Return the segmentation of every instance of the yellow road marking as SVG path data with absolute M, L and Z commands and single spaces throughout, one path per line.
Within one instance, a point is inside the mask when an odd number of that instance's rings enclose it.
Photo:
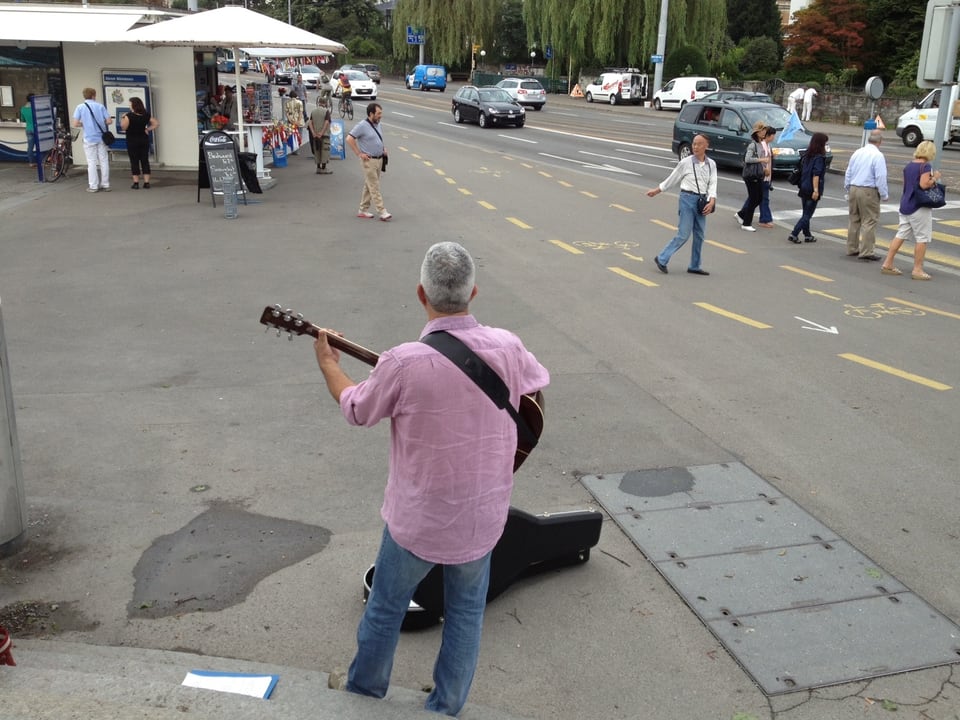
M 532 164 L 526 163 L 521 163 L 522 166 L 526 168 L 533 169 L 534 166 Z
M 448 182 L 448 184 L 456 184 L 456 180 L 452 178 L 448 177 L 445 177 L 446 182 Z
M 773 327 L 766 324 L 752 319 L 723 309 L 708 303 L 698 302 L 693 305 L 728 318 L 756 328 L 761 329 L 770 329 Z
M 893 297 L 887 297 L 886 300 L 922 310 L 932 314 L 936 314 L 951 318 L 960 320 L 960 314 L 957 314 L 945 311 Z
M 955 245 L 960 245 L 960 237 L 952 234 L 944 233 L 937 231 L 933 231 L 931 234 L 932 239 Z M 883 228 L 895 231 L 898 229 L 899 225 L 893 224 L 895 225 L 884 225 Z M 943 224 L 949 224 L 954 221 L 943 221 Z
M 631 212 L 629 213 L 636 212 L 631 208 L 614 203 L 613 203 L 609 206 L 626 212 Z
M 427 160 L 423 161 L 423 164 L 428 167 L 433 167 L 434 163 L 431 161 L 425 161 Z
M 522 229 L 528 230 L 533 228 L 530 226 L 518 219 L 513 217 L 507 217 L 506 219 L 518 227 Z
M 460 187 L 462 188 L 458 188 L 458 191 L 462 194 L 469 196 L 472 195 L 472 192 L 465 188 Z
M 937 221 L 942 224 L 953 227 L 960 227 L 960 220 L 945 220 L 941 221 Z
M 442 169 L 436 168 L 435 168 L 434 172 L 441 176 L 445 176 L 446 175 L 444 171 Z
M 824 282 L 833 282 L 833 279 L 794 267 L 795 266 L 781 265 L 780 268 Z
M 822 296 L 826 298 L 839 301 L 842 298 L 834 296 L 828 294 L 822 291 L 805 288 L 804 290 L 809 294 Z
M 910 381 L 929 387 L 933 389 L 943 391 L 952 389 L 951 386 L 881 363 L 874 361 L 852 353 L 842 353 L 839 357 Z
M 489 210 L 496 210 L 496 207 L 490 203 L 486 201 L 480 200 L 481 201 L 477 201 L 479 205 Z
M 630 253 L 625 252 L 621 253 L 628 258 L 636 261 L 643 262 L 643 258 L 638 256 L 631 255 Z
M 932 262 L 953 267 L 960 268 L 960 259 L 938 252 L 928 248 L 925 258 Z M 824 232 L 845 239 L 847 235 L 846 229 L 829 229 Z M 912 257 L 913 253 L 912 244 L 909 248 L 905 243 L 901 248 L 900 252 L 905 255 Z M 875 243 L 877 247 L 885 250 L 889 248 L 889 242 L 883 240 L 877 239 Z M 895 229 L 897 226 L 890 226 Z
M 642 278 L 619 267 L 608 267 L 608 270 L 625 278 L 648 287 L 658 287 L 658 284 L 652 281 Z
M 404 146 L 398 146 L 398 149 L 402 151 L 408 151 L 408 149 Z
M 677 230 L 677 226 L 655 219 L 650 219 L 653 223 L 670 230 L 675 231 Z
M 582 194 L 586 196 L 594 199 L 598 198 L 598 196 L 590 192 L 586 191 L 580 191 L 581 193 Z
M 561 180 L 557 182 L 562 186 L 569 188 L 572 188 L 573 186 L 572 184 L 566 181 Z
M 417 159 L 421 159 L 422 157 L 422 156 L 416 153 L 411 153 L 411 157 Z
M 538 171 L 538 175 L 539 174 L 544 177 L 548 178 L 552 178 L 552 175 L 544 171 Z
M 576 255 L 580 255 L 585 254 L 581 250 L 559 240 L 550 240 L 549 242 L 564 250 Z
M 742 249 L 720 243 L 719 242 L 707 239 L 705 242 L 715 247 L 737 254 L 747 254 L 747 251 Z

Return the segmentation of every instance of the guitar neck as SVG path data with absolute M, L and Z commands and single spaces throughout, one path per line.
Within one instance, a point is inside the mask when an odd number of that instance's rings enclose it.
M 324 333 L 330 346 L 335 348 L 349 355 L 354 358 L 375 367 L 379 357 L 378 354 L 364 347 L 337 335 L 325 331 L 321 328 L 311 323 L 304 329 L 305 333 L 318 338 L 320 333 Z

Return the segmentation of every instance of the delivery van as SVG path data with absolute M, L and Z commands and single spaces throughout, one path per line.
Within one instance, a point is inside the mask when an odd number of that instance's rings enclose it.
M 435 65 L 416 65 L 411 72 L 406 78 L 406 85 L 407 89 L 418 89 L 424 91 L 435 89 L 445 92 L 447 72 L 445 66 Z
M 642 73 L 636 68 L 611 68 L 606 70 L 591 83 L 587 85 L 583 95 L 589 104 L 595 101 L 606 102 L 612 105 L 623 103 L 639 104 L 646 99 L 648 84 L 648 76 Z
M 896 129 L 896 133 L 907 147 L 915 147 L 925 140 L 932 140 L 934 136 L 940 104 L 940 89 L 935 89 L 915 105 L 915 107 L 898 118 Z M 960 139 L 960 106 L 958 106 L 958 85 L 952 85 L 949 106 L 952 110 L 952 117 L 947 133 L 946 141 L 951 143 Z
M 665 108 L 682 109 L 687 102 L 697 100 L 707 95 L 720 90 L 720 86 L 717 78 L 707 77 L 698 77 L 687 76 L 672 79 L 661 88 L 655 92 L 653 99 L 653 107 L 659 111 Z

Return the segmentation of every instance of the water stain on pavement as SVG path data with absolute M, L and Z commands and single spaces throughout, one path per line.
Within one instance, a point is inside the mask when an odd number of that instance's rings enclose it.
M 128 618 L 158 618 L 190 612 L 221 610 L 243 601 L 260 581 L 271 574 L 323 550 L 329 542 L 332 533 L 323 527 L 252 513 L 235 503 L 213 502 L 209 508 L 177 532 L 160 537 L 144 552 L 134 570 L 135 586 L 133 597 L 128 606 Z

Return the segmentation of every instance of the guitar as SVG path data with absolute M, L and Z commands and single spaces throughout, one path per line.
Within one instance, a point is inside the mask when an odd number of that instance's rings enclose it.
M 279 305 L 265 307 L 260 319 L 261 324 L 277 329 L 279 336 L 284 331 L 288 332 L 290 340 L 295 335 L 309 335 L 317 339 L 322 331 L 331 346 L 371 366 L 375 366 L 379 358 L 378 354 L 338 335 L 330 333 L 304 319 L 303 315 L 290 309 L 284 309 Z M 542 392 L 538 391 L 534 394 L 521 396 L 518 413 L 526 422 L 535 439 L 539 439 L 543 429 L 544 420 Z M 523 464 L 536 443 L 526 443 L 519 432 L 513 467 L 514 473 Z

